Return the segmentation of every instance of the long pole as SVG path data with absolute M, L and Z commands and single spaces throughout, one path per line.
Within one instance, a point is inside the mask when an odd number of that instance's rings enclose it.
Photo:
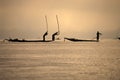
M 48 23 L 47 16 L 45 16 L 46 23 L 47 33 L 48 31 Z
M 60 29 L 59 26 L 60 28 L 58 17 L 56 14 L 56 18 L 58 27 L 58 31 L 60 34 Z

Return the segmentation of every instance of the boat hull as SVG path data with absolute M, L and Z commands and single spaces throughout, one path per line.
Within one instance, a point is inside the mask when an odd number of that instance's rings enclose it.
M 40 40 L 7 40 L 10 42 L 52 42 L 52 40 L 46 40 L 48 41 Z
M 69 38 L 63 38 L 73 42 L 99 42 L 96 40 L 85 40 L 81 39 Z

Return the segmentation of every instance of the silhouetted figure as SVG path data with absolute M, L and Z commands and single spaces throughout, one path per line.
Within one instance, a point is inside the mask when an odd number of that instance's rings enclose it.
M 45 36 L 49 35 L 48 34 L 48 30 L 43 36 L 43 41 L 45 41 Z
M 55 41 L 55 36 L 60 34 L 58 33 L 60 32 L 57 32 L 53 34 L 52 37 L 52 41 Z
M 98 30 L 96 34 L 97 35 L 96 40 L 97 38 L 97 42 L 99 42 L 100 35 L 102 35 Z

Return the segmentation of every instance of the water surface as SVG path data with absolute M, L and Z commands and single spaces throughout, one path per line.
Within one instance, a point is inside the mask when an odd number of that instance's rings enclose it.
M 120 80 L 120 41 L 118 40 L 105 40 L 98 43 L 96 42 L 62 42 L 42 43 L 14 43 L 4 42 L 6 43 L 0 42 L 0 80 Z

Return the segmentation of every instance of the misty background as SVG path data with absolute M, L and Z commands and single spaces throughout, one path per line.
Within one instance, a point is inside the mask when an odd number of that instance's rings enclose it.
M 47 38 L 50 39 L 52 34 L 57 31 L 57 27 L 56 16 L 57 14 L 59 18 L 60 28 L 60 38 L 66 37 L 85 38 L 94 38 L 96 35 L 96 31 L 100 31 L 103 35 L 102 34 L 102 38 L 115 38 L 118 36 L 120 36 L 120 0 L 0 0 L 0 39 L 3 39 L 11 37 L 11 38 L 15 38 L 34 39 L 42 39 L 42 35 L 46 32 L 46 28 L 45 15 L 47 15 L 48 21 L 48 28 L 49 34 Z

